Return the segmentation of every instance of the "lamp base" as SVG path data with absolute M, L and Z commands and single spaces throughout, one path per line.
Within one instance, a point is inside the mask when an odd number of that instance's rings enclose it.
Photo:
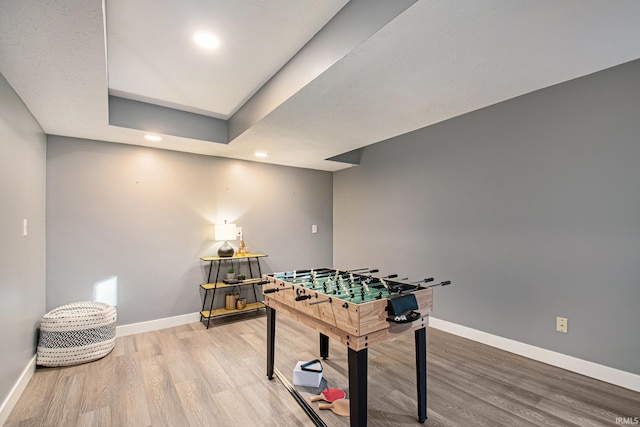
M 229 245 L 227 241 L 225 241 L 225 242 L 218 250 L 218 256 L 221 257 L 232 257 L 234 254 L 234 249 Z

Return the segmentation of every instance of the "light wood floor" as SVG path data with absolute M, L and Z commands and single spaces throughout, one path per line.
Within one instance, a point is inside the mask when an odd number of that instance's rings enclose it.
M 309 426 L 311 422 L 276 378 L 270 382 L 266 377 L 266 321 L 264 315 L 253 315 L 240 320 L 218 322 L 209 330 L 197 323 L 117 339 L 114 352 L 99 361 L 74 367 L 38 369 L 4 426 L 225 426 Z M 436 330 L 428 329 L 428 426 L 615 426 L 617 417 L 640 417 L 640 394 L 533 361 Z M 420 426 L 417 421 L 413 334 L 372 347 L 369 351 L 369 426 Z M 276 366 L 289 380 L 296 361 L 317 358 L 318 334 L 280 315 L 277 320 Z M 347 388 L 346 348 L 332 341 L 329 360 L 324 363 L 324 376 L 331 387 Z M 348 419 L 319 410 L 329 426 L 349 426 Z M 303 389 L 303 395 L 308 396 L 314 389 Z

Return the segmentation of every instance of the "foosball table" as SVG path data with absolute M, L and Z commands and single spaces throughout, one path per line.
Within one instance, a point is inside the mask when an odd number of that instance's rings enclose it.
M 427 418 L 427 406 L 426 329 L 433 302 L 433 287 L 448 285 L 449 281 L 432 284 L 433 278 L 424 279 L 417 282 L 407 282 L 403 279 L 396 279 L 397 275 L 373 277 L 377 270 L 362 269 L 346 271 L 326 268 L 282 272 L 263 275 L 263 291 L 267 314 L 267 377 L 272 380 L 274 372 L 276 311 L 281 313 L 319 332 L 319 348 L 322 359 L 329 357 L 329 338 L 337 340 L 348 347 L 348 371 L 350 426 L 367 426 L 367 350 L 372 345 L 395 337 L 403 333 L 414 332 L 415 340 L 418 420 L 423 423 Z

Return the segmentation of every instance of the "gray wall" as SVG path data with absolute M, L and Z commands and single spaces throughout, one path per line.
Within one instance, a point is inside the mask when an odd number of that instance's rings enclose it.
M 0 343 L 0 402 L 4 401 L 35 353 L 36 341 L 36 329 L 45 310 L 45 179 L 46 140 L 42 129 L 2 75 L 0 75 L 0 286 L 1 293 L 0 304 Z M 23 219 L 28 219 L 28 235 L 23 237 Z
M 435 317 L 476 329 L 623 370 L 640 375 L 640 171 L 640 60 L 548 88 L 371 146 L 363 150 L 361 165 L 334 174 L 334 264 L 341 267 L 379 266 L 383 272 L 395 272 L 416 279 L 431 275 L 453 281 L 453 286 L 435 290 Z M 569 318 L 569 334 L 555 332 L 556 315 Z
M 332 173 L 101 142 L 49 136 L 47 152 L 47 309 L 70 302 L 91 299 L 94 284 L 115 276 L 118 283 L 118 323 L 122 325 L 196 312 L 201 309 L 201 297 L 198 285 L 207 281 L 199 257 L 214 255 L 221 244 L 213 241 L 213 224 L 227 220 L 243 227 L 246 243 L 251 251 L 270 255 L 262 262 L 263 272 L 332 264 Z M 311 224 L 318 224 L 319 234 L 311 234 Z

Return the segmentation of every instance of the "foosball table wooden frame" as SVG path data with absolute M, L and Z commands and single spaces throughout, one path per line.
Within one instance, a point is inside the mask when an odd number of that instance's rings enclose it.
M 321 357 L 326 359 L 329 355 L 329 338 L 337 340 L 348 347 L 348 375 L 350 410 L 350 426 L 367 426 L 367 408 L 368 348 L 377 343 L 392 339 L 400 334 L 414 332 L 415 344 L 418 421 L 422 423 L 427 420 L 427 397 L 426 330 L 433 303 L 433 289 L 417 287 L 409 293 L 415 296 L 418 308 L 414 312 L 416 320 L 405 323 L 397 323 L 389 320 L 388 305 L 388 298 L 382 298 L 367 302 L 353 303 L 316 290 L 268 275 L 263 275 L 264 284 L 263 289 L 267 318 L 267 377 L 272 380 L 274 373 L 276 318 L 277 311 L 319 332 L 319 352 Z M 300 300 L 302 294 L 306 299 Z

